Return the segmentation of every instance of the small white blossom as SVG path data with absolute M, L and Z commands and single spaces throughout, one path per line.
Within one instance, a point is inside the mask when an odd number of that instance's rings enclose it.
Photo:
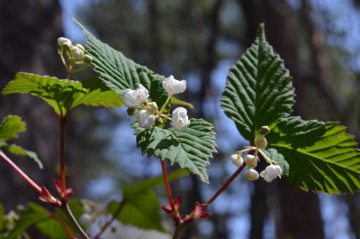
M 72 46 L 70 49 L 70 55 L 76 59 L 78 60 L 83 58 L 84 56 L 84 51 L 78 47 L 76 46 Z
M 65 45 L 67 45 L 69 48 L 72 44 L 72 43 L 70 39 L 63 37 L 59 37 L 57 40 L 58 45 L 61 47 Z
M 181 81 L 175 79 L 173 75 L 168 76 L 166 79 L 162 81 L 162 85 L 166 91 L 170 94 L 176 94 L 183 93 L 186 89 L 186 82 L 185 80 L 181 80 Z
M 151 115 L 150 115 L 145 111 L 147 110 L 136 111 L 135 117 L 137 120 L 141 128 L 142 127 L 147 129 L 151 129 L 153 127 L 155 120 L 155 116 Z
M 278 165 L 268 165 L 265 170 L 260 173 L 260 176 L 263 177 L 265 181 L 269 183 L 275 179 L 277 177 L 281 178 L 282 170 L 280 166 Z
M 247 170 L 246 170 L 244 174 L 244 177 L 249 180 L 252 181 L 254 181 L 258 179 L 259 177 L 259 175 L 257 171 L 251 168 Z
M 138 88 L 135 90 L 128 89 L 123 92 L 122 97 L 127 107 L 132 108 L 139 106 L 142 103 L 146 101 L 146 100 L 149 96 L 148 90 L 141 84 L 140 84 Z
M 185 129 L 186 128 L 190 125 L 190 121 L 188 120 L 187 111 L 186 109 L 182 107 L 177 107 L 173 112 L 172 120 L 171 124 L 175 129 L 180 130 L 180 131 Z
M 248 154 L 245 159 L 245 163 L 247 164 L 249 168 L 255 168 L 257 165 L 257 160 L 255 156 L 253 155 Z
M 233 154 L 231 157 L 232 163 L 237 166 L 240 167 L 242 166 L 244 161 L 242 157 L 240 156 L 239 158 L 239 154 Z

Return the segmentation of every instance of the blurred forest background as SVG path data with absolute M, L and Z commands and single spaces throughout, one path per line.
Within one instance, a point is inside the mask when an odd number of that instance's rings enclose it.
M 0 1 L 0 88 L 4 87 L 18 71 L 23 71 L 66 78 L 65 71 L 57 54 L 56 39 L 64 34 L 74 42 L 80 41 L 85 43 L 79 28 L 70 19 L 69 12 L 88 27 L 99 38 L 135 61 L 165 76 L 172 74 L 175 78 L 188 80 L 188 89 L 182 99 L 191 102 L 196 108 L 189 113 L 191 117 L 204 118 L 208 121 L 214 122 L 219 148 L 209 168 L 210 185 L 203 184 L 195 177 L 183 178 L 172 183 L 174 197 L 182 195 L 183 201 L 182 210 L 184 215 L 190 211 L 195 201 L 204 202 L 236 169 L 229 160 L 231 154 L 246 144 L 219 106 L 219 99 L 224 88 L 228 70 L 252 42 L 259 24 L 264 21 L 267 39 L 285 61 L 285 65 L 290 71 L 296 91 L 296 102 L 293 115 L 300 115 L 305 119 L 317 119 L 325 121 L 337 121 L 348 126 L 348 133 L 355 135 L 358 143 L 360 135 L 360 0 L 354 0 L 184 0 L 180 1 L 162 0 L 43 0 Z M 212 217 L 192 223 L 182 235 L 183 239 L 288 238 L 335 238 L 360 238 L 360 195 L 328 195 L 305 192 L 296 188 L 284 179 L 268 184 L 261 180 L 254 183 L 245 181 L 241 175 L 231 186 L 208 210 L 214 213 Z M 84 107 L 71 112 L 67 129 L 66 159 L 69 166 L 68 176 L 75 191 L 75 197 L 84 197 L 104 203 L 120 195 L 122 185 L 162 174 L 158 161 L 141 155 L 140 149 L 136 149 L 135 139 L 129 126 L 132 120 L 123 109 L 113 109 Z M 54 189 L 52 178 L 58 177 L 56 172 L 59 146 L 57 115 L 39 99 L 26 95 L 12 95 L 0 98 L 0 118 L 13 114 L 19 114 L 27 124 L 28 131 L 19 136 L 18 144 L 37 152 L 46 166 L 41 172 L 32 161 L 26 158 L 13 157 L 38 183 Z M 30 200 L 37 201 L 37 193 L 22 181 L 4 162 L 0 162 L 0 201 L 9 210 Z M 166 203 L 166 196 L 162 188 L 157 188 L 162 203 Z M 84 79 L 84 74 L 75 79 Z

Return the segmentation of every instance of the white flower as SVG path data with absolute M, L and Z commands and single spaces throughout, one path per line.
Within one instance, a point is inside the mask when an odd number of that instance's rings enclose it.
M 168 76 L 166 79 L 162 81 L 162 85 L 166 91 L 170 94 L 176 94 L 183 93 L 186 89 L 186 82 L 185 80 L 181 80 L 181 81 L 175 79 L 173 75 Z
M 232 163 L 237 166 L 240 167 L 242 166 L 244 161 L 242 157 L 240 156 L 239 158 L 239 154 L 233 154 L 231 157 Z
M 249 168 L 255 168 L 257 165 L 257 160 L 255 156 L 248 154 L 245 159 L 245 163 L 247 164 Z
M 70 55 L 76 59 L 78 60 L 83 58 L 84 56 L 84 51 L 78 47 L 76 46 L 72 46 L 70 49 Z
M 281 178 L 282 170 L 280 166 L 278 165 L 268 165 L 265 170 L 260 173 L 260 176 L 263 177 L 265 181 L 269 183 L 275 179 L 277 177 Z
M 67 45 L 69 48 L 72 44 L 72 43 L 70 39 L 63 37 L 59 37 L 57 40 L 58 45 L 61 47 L 64 45 Z
M 139 106 L 142 103 L 146 101 L 146 100 L 149 96 L 148 90 L 141 84 L 140 84 L 138 88 L 135 90 L 128 89 L 123 92 L 122 97 L 127 107 L 132 108 Z
M 257 171 L 251 168 L 249 169 L 244 173 L 244 177 L 249 180 L 252 181 L 257 180 L 259 177 L 259 175 Z
M 171 125 L 176 129 L 181 131 L 188 127 L 190 123 L 189 119 L 188 121 L 187 111 L 186 109 L 182 107 L 177 107 L 173 112 L 172 120 Z
M 147 110 L 141 110 L 136 112 L 135 116 L 141 128 L 142 127 L 147 129 L 151 129 L 153 127 L 155 120 L 155 116 L 151 115 L 150 115 L 145 111 Z

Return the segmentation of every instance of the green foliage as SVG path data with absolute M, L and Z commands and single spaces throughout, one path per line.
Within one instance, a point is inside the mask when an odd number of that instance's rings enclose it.
M 17 134 L 22 132 L 26 130 L 26 126 L 24 122 L 21 119 L 21 117 L 13 115 L 11 115 L 4 118 L 0 125 L 0 141 L 5 141 L 13 139 L 18 137 Z
M 20 133 L 26 130 L 26 125 L 21 119 L 21 117 L 15 115 L 11 115 L 4 118 L 0 125 L 0 149 L 2 150 L 6 150 L 14 154 L 19 155 L 24 155 L 28 156 L 34 160 L 39 166 L 42 170 L 43 166 L 36 153 L 24 149 L 14 144 L 8 144 L 6 141 L 13 139 L 18 137 L 18 133 Z
M 34 203 L 29 202 L 31 203 L 28 203 L 27 207 L 24 213 L 20 218 L 15 227 L 4 235 L 4 239 L 15 239 L 19 237 L 31 226 L 49 217 L 50 216 L 50 212 L 46 209 Z
M 137 138 L 137 146 L 141 148 L 143 153 L 147 153 L 149 157 L 152 155 L 163 160 L 168 159 L 172 165 L 176 163 L 182 168 L 187 168 L 190 173 L 200 176 L 201 181 L 208 182 L 208 179 L 206 167 L 209 163 L 209 157 L 212 157 L 212 153 L 217 152 L 216 149 L 215 133 L 212 128 L 211 124 L 201 119 L 191 119 L 190 125 L 184 131 L 179 131 L 173 128 L 170 128 L 166 130 L 156 127 L 149 130 L 139 127 L 137 123 L 133 124 Z
M 265 39 L 264 28 L 262 24 L 258 30 L 257 37 L 251 46 L 239 60 L 230 70 L 227 80 L 226 87 L 221 99 L 221 105 L 224 110 L 226 115 L 234 121 L 241 135 L 246 139 L 253 143 L 256 135 L 261 126 L 268 125 L 282 117 L 288 116 L 294 103 L 294 91 L 288 71 L 284 68 L 284 64 L 279 55 L 275 54 L 272 48 Z
M 158 200 L 156 196 L 151 189 L 164 183 L 163 176 L 151 178 L 133 185 L 126 185 L 123 190 L 123 200 L 121 203 L 113 201 L 109 203 L 108 207 L 108 211 L 114 215 L 121 205 L 122 207 L 121 212 L 117 218 L 117 219 L 126 224 L 131 224 L 138 227 L 148 229 L 152 229 L 162 231 L 164 231 L 161 224 L 161 218 L 159 212 L 160 206 Z M 168 178 L 169 182 L 177 178 L 189 175 L 186 169 L 181 169 L 168 174 Z
M 160 106 L 164 104 L 168 94 L 162 87 L 162 82 L 166 77 L 154 73 L 154 72 L 143 66 L 138 64 L 124 56 L 121 52 L 117 51 L 108 45 L 99 40 L 77 21 L 73 19 L 81 28 L 86 36 L 88 37 L 87 41 L 88 53 L 93 59 L 92 63 L 94 67 L 93 70 L 98 74 L 100 79 L 111 89 L 121 94 L 127 89 L 136 89 L 141 83 L 147 90 L 148 88 L 151 100 L 155 102 Z
M 123 207 L 120 213 L 117 218 L 119 220 L 125 224 L 131 224 L 131 225 L 146 229 L 152 229 L 160 231 L 164 231 L 161 224 L 161 217 L 159 213 L 160 208 L 160 204 L 156 195 L 151 189 L 143 190 L 141 192 L 137 192 L 136 197 L 132 196 L 135 194 L 132 190 L 131 186 L 128 185 L 123 188 Z M 113 215 L 119 207 L 119 202 L 112 202 L 108 205 L 108 209 Z
M 60 80 L 56 77 L 44 76 L 28 73 L 19 72 L 16 76 L 16 78 L 7 85 L 3 91 L 3 95 L 15 93 L 30 93 L 30 94 L 41 98 L 54 108 L 55 112 L 59 115 L 64 116 L 73 108 L 82 104 L 96 106 L 106 106 L 119 107 L 124 104 L 120 95 L 115 92 L 103 87 L 97 82 L 85 82 L 91 88 L 83 88 L 82 82 L 67 80 Z
M 353 140 L 353 136 L 345 135 L 345 128 L 332 123 L 319 122 L 315 120 L 305 121 L 297 117 L 289 117 L 294 100 L 294 93 L 288 71 L 284 68 L 283 63 L 279 56 L 274 53 L 272 48 L 266 41 L 263 26 L 260 26 L 257 36 L 253 44 L 240 59 L 231 70 L 227 80 L 227 85 L 222 97 L 221 102 L 226 114 L 234 121 L 240 133 L 252 143 L 260 126 L 270 125 L 271 132 L 267 137 L 269 144 L 266 152 L 268 156 L 282 167 L 283 173 L 290 181 L 304 189 L 329 193 L 350 192 L 360 189 L 360 153 L 356 148 L 357 144 Z
M 290 171 L 284 171 L 284 175 L 288 176 L 289 180 L 305 190 L 319 191 L 329 193 L 352 192 L 360 189 L 360 152 L 356 149 L 357 143 L 353 141 L 354 137 L 345 133 L 346 128 L 342 126 L 338 126 L 334 123 L 327 123 L 315 121 L 305 121 L 297 117 L 288 117 L 280 120 L 271 126 L 271 132 L 267 137 L 270 143 L 269 147 L 275 148 L 285 159 L 290 167 Z

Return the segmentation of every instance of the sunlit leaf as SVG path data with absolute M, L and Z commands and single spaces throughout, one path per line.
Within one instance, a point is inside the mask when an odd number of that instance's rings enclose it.
M 21 117 L 14 115 L 9 115 L 3 119 L 0 125 L 0 141 L 6 141 L 15 138 L 17 138 L 17 134 L 22 132 L 26 130 L 26 126 L 24 122 L 21 119 Z
M 103 43 L 87 30 L 84 26 L 74 19 L 73 19 L 81 28 L 84 33 L 87 37 L 88 46 L 88 54 L 92 56 L 92 65 L 94 66 L 93 70 L 98 74 L 100 79 L 111 89 L 121 94 L 127 89 L 137 89 L 140 83 L 147 89 L 149 90 L 150 98 L 160 106 L 164 104 L 168 94 L 167 93 L 162 86 L 162 81 L 166 78 L 155 73 L 144 66 L 138 64 L 124 56 L 121 52 L 114 49 L 107 44 Z
M 221 107 L 225 110 L 225 114 L 235 122 L 238 130 L 245 139 L 253 142 L 258 131 L 262 126 L 269 125 L 275 121 L 282 117 L 288 116 L 294 103 L 294 92 L 288 70 L 284 69 L 284 64 L 279 55 L 275 54 L 272 48 L 265 39 L 264 28 L 262 24 L 258 30 L 257 37 L 251 46 L 239 60 L 230 70 L 227 80 L 226 87 L 221 99 Z
M 15 93 L 29 93 L 42 99 L 52 106 L 57 114 L 64 116 L 73 108 L 81 104 L 96 106 L 104 106 L 119 107 L 124 104 L 120 95 L 113 91 L 103 87 L 100 84 L 97 88 L 93 87 L 89 89 L 84 88 L 81 82 L 68 80 L 60 80 L 56 77 L 44 76 L 28 73 L 21 72 L 16 75 L 16 78 L 7 85 L 3 91 L 3 95 Z
M 354 137 L 345 133 L 345 127 L 336 125 L 335 123 L 327 123 L 315 121 L 305 121 L 298 117 L 288 117 L 280 120 L 272 126 L 271 132 L 267 137 L 270 144 L 269 147 L 275 148 L 284 158 L 289 165 L 290 170 L 284 172 L 290 181 L 306 190 L 318 191 L 327 193 L 352 192 L 356 190 L 360 190 L 360 152 L 356 148 L 358 143 L 354 142 Z

